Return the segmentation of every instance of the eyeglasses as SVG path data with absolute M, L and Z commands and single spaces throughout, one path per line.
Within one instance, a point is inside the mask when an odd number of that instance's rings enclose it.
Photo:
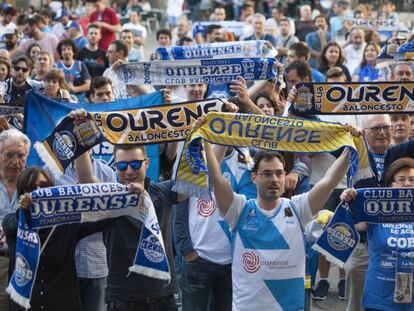
M 381 125 L 383 126 L 378 126 L 367 128 L 373 133 L 378 133 L 382 130 L 384 130 L 384 132 L 386 132 L 390 130 L 391 129 L 391 125 Z
M 38 182 L 40 183 L 38 184 L 33 185 L 33 189 L 35 190 L 41 188 L 46 188 L 54 186 L 49 182 L 47 181 L 40 181 L 42 182 Z
M 146 159 L 142 160 L 140 160 L 124 161 L 115 162 L 115 167 L 120 171 L 124 171 L 127 169 L 128 165 L 134 170 L 139 170 L 142 166 L 143 163 Z
M 18 72 L 19 71 L 21 71 L 25 73 L 29 71 L 29 69 L 24 67 L 17 66 L 13 66 L 13 69 Z
M 408 178 L 401 176 L 395 178 L 394 183 L 395 183 L 400 186 L 404 186 L 407 182 L 407 180 L 409 184 L 413 185 L 414 183 L 414 176 L 408 177 Z
M 7 152 L 5 152 L 4 155 L 5 158 L 9 160 L 15 158 L 16 156 L 19 160 L 23 160 L 28 156 L 24 153 Z
M 269 179 L 273 177 L 275 175 L 277 179 L 285 175 L 285 172 L 282 170 L 276 170 L 274 171 L 266 171 L 257 174 L 265 179 Z

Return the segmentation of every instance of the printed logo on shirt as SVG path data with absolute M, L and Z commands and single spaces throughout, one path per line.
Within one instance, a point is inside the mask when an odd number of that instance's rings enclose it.
M 396 255 L 395 257 L 393 253 L 390 257 L 389 254 L 381 254 L 380 264 L 381 268 L 390 269 L 391 269 L 395 268 L 396 264 Z
M 33 271 L 31 270 L 29 265 L 25 257 L 23 257 L 20 253 L 16 253 L 15 270 L 14 269 L 15 280 L 18 286 L 23 286 L 33 279 Z
M 224 171 L 223 176 L 229 183 L 230 185 L 231 179 L 231 174 L 229 172 L 225 172 Z
M 147 259 L 153 262 L 157 263 L 161 262 L 166 259 L 165 258 L 164 252 L 162 247 L 159 241 L 155 236 L 151 234 L 146 239 L 142 240 L 141 245 L 142 248 Z
M 352 230 L 348 224 L 340 222 L 332 226 L 327 228 L 328 237 L 327 237 L 329 245 L 336 250 L 343 251 L 348 249 L 353 248 L 357 241 L 355 236 Z
M 60 159 L 63 160 L 67 160 L 72 158 L 73 157 L 76 150 L 76 142 L 75 138 L 71 132 L 67 131 L 56 132 L 52 145 L 53 151 L 56 156 Z
M 243 266 L 246 272 L 250 273 L 254 273 L 258 271 L 260 268 L 260 259 L 258 255 L 257 255 L 252 251 L 248 252 L 244 252 L 242 256 Z
M 212 215 L 215 211 L 216 210 L 216 206 L 214 201 L 210 200 L 197 199 L 197 211 L 200 216 L 204 217 L 208 217 Z

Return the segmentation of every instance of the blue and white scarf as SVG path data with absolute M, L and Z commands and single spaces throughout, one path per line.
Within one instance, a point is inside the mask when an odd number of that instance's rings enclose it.
M 132 272 L 139 273 L 151 277 L 170 281 L 170 272 L 161 231 L 152 201 L 147 193 L 139 194 L 131 193 L 126 186 L 115 183 L 106 183 L 104 184 L 86 184 L 70 186 L 63 186 L 39 189 L 32 192 L 33 200 L 29 215 L 28 210 L 19 210 L 19 217 L 16 247 L 16 263 L 12 278 L 7 289 L 11 299 L 26 309 L 30 308 L 30 298 L 35 281 L 37 268 L 41 251 L 41 244 L 37 230 L 65 224 L 91 222 L 123 216 L 129 216 L 143 222 L 141 235 L 133 265 L 128 269 Z
M 216 83 L 229 83 L 240 75 L 247 81 L 274 79 L 277 75 L 274 65 L 277 61 L 273 58 L 255 58 L 236 58 L 197 60 L 167 61 L 139 62 L 128 63 L 121 65 L 117 72 L 118 78 L 126 84 L 133 85 L 180 85 L 206 83 L 207 84 Z
M 277 50 L 273 48 L 270 42 L 263 40 L 249 41 L 222 42 L 216 43 L 184 46 L 162 47 L 158 48 L 156 52 L 160 60 L 176 60 L 199 59 L 215 59 L 232 58 L 255 57 L 271 57 L 273 58 L 277 56 Z
M 324 232 L 313 247 L 315 249 L 325 255 L 328 260 L 342 267 L 351 255 L 356 246 L 359 241 L 359 236 L 353 224 L 361 222 L 376 223 L 393 223 L 414 222 L 414 188 L 364 188 L 362 189 L 357 189 L 357 199 L 349 203 L 341 202 L 337 208 L 333 217 L 326 228 Z

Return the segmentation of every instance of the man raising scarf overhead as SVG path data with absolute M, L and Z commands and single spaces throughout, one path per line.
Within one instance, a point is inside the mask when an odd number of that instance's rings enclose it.
M 349 150 L 344 150 L 325 175 L 308 193 L 292 197 L 292 199 L 281 198 L 285 188 L 285 174 L 283 157 L 279 153 L 271 151 L 262 151 L 257 153 L 252 173 L 252 179 L 256 184 L 258 194 L 257 199 L 247 201 L 245 196 L 234 193 L 226 179 L 222 175 L 219 164 L 209 143 L 204 143 L 209 177 L 217 205 L 221 213 L 230 226 L 234 234 L 234 245 L 232 267 L 233 293 L 233 310 L 296 310 L 304 308 L 305 251 L 302 232 L 301 228 L 312 219 L 312 215 L 320 210 L 333 190 L 347 172 L 349 165 Z M 205 122 L 204 118 L 198 122 L 198 126 Z

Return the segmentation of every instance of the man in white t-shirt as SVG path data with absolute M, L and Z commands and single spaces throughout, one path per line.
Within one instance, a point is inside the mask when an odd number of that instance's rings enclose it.
M 281 198 L 285 188 L 284 158 L 278 152 L 261 151 L 256 154 L 255 161 L 251 176 L 257 187 L 258 197 L 254 200 L 247 200 L 245 196 L 234 193 L 226 180 L 221 173 L 219 164 L 210 145 L 206 142 L 205 150 L 210 181 L 213 188 L 216 203 L 221 214 L 229 225 L 233 235 L 233 251 L 232 272 L 233 294 L 233 310 L 296 310 L 304 308 L 305 250 L 304 246 L 302 228 L 311 220 L 313 215 L 318 212 L 334 189 L 348 170 L 349 162 L 348 151 L 344 151 L 310 192 L 296 196 L 291 199 Z M 202 124 L 205 117 L 198 121 L 198 125 Z
M 122 26 L 122 31 L 126 29 L 128 29 L 132 31 L 134 40 L 134 44 L 138 46 L 141 52 L 141 55 L 144 55 L 144 50 L 143 48 L 145 44 L 145 41 L 147 37 L 147 30 L 145 26 L 144 26 L 140 23 L 141 17 L 139 12 L 137 11 L 131 11 L 130 16 L 130 22 L 126 23 Z
M 6 7 L 8 8 L 4 8 L 1 12 L 2 19 L 0 23 L 0 39 L 6 33 L 14 33 L 14 32 L 17 28 L 17 26 L 12 21 L 12 20 L 17 14 L 17 10 L 13 7 Z

